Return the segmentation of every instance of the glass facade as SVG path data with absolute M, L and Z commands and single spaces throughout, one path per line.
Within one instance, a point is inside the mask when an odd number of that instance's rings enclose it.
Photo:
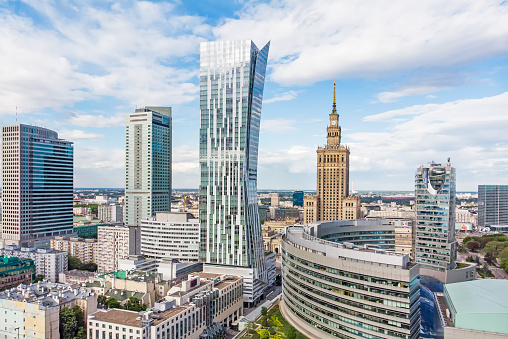
M 295 191 L 293 194 L 293 206 L 296 206 L 303 207 L 304 192 L 302 191 Z
M 141 220 L 154 216 L 156 212 L 171 211 L 171 191 L 172 185 L 171 178 L 172 172 L 171 139 L 172 135 L 171 124 L 171 107 L 147 107 L 135 110 L 135 112 L 126 116 L 126 178 L 125 224 L 129 226 L 139 226 Z
M 201 179 L 199 195 L 199 218 L 201 230 L 200 253 L 199 257 L 201 262 L 217 264 L 250 267 L 254 268 L 254 279 L 266 280 L 266 274 L 262 236 L 257 201 L 257 165 L 261 108 L 264 83 L 269 44 L 259 50 L 251 40 L 231 41 L 207 42 L 201 44 L 200 91 L 200 163 Z
M 494 225 L 508 225 L 508 185 L 478 185 L 478 225 L 481 227 L 486 227 Z
M 454 169 L 449 162 L 443 165 L 432 163 L 422 165 L 417 171 L 415 179 L 416 209 L 416 262 L 420 263 L 421 267 L 442 272 L 455 268 L 456 250 L 455 227 L 455 208 L 456 180 L 455 167 Z
M 2 131 L 2 159 L 3 163 L 2 180 L 2 238 L 9 244 L 32 246 L 34 241 L 58 235 L 64 235 L 72 232 L 73 226 L 73 143 L 58 138 L 58 134 L 51 130 L 39 127 L 20 124 L 3 126 Z

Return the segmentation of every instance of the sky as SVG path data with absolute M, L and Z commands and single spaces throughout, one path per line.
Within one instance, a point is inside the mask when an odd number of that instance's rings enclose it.
M 256 1 L 196 0 L 166 1 L 44 0 L 0 0 L 0 122 L 4 125 L 16 122 L 47 127 L 58 132 L 60 137 L 74 142 L 75 187 L 124 187 L 124 115 L 144 106 L 171 106 L 173 110 L 173 188 L 199 188 L 198 146 L 199 122 L 199 45 L 202 41 L 252 39 L 259 48 L 271 41 L 263 101 L 259 156 L 258 189 L 316 189 L 316 148 L 326 143 L 326 129 L 332 107 L 334 80 L 343 142 L 350 147 L 350 179 L 355 190 L 413 190 L 416 167 L 429 162 L 444 163 L 449 156 L 457 172 L 457 191 L 477 191 L 477 184 L 508 184 L 508 1 L 408 0 L 359 1 L 291 0 Z

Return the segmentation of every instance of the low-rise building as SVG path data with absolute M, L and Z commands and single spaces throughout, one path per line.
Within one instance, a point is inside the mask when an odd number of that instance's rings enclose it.
M 87 271 L 74 269 L 69 271 L 63 272 L 59 274 L 59 280 L 61 283 L 72 284 L 80 284 L 85 283 L 93 279 L 96 273 Z
M 131 255 L 135 255 L 140 254 L 140 228 L 136 226 L 110 225 L 99 226 L 98 231 L 98 255 L 97 259 L 98 271 L 102 273 L 114 271 L 118 269 L 118 260 L 127 258 Z
M 68 267 L 68 253 L 65 251 L 61 251 L 50 249 L 46 249 L 28 248 L 16 246 L 7 246 L 3 249 L 0 249 L 0 255 L 12 257 L 12 256 L 17 257 L 20 259 L 33 259 L 35 266 L 35 275 L 43 275 L 45 280 L 52 282 L 59 282 L 59 274 L 62 272 L 67 271 Z
M 0 293 L 0 315 L 9 315 L 6 317 L 1 316 L 0 332 L 4 338 L 21 338 L 48 339 L 60 339 L 59 326 L 59 312 L 64 307 L 72 308 L 73 306 L 77 305 L 83 310 L 85 317 L 97 310 L 97 295 L 86 288 L 74 288 L 70 285 L 53 283 L 39 282 L 40 283 L 27 285 L 22 284 Z
M 51 248 L 55 250 L 65 251 L 71 256 L 77 257 L 81 262 L 86 263 L 90 262 L 97 263 L 97 257 L 98 243 L 97 239 L 86 239 L 75 237 L 56 237 L 53 239 L 51 239 Z
M 19 285 L 20 284 L 28 284 L 32 282 L 35 277 L 35 265 L 33 259 L 23 259 L 21 260 L 17 257 L 8 257 L 0 256 L 0 291 L 6 290 Z
M 469 338 L 482 339 L 499 339 L 508 338 L 508 297 L 508 281 L 504 280 L 488 279 L 446 284 L 445 283 L 442 293 L 434 293 L 436 307 L 439 319 L 439 326 L 436 338 L 457 339 Z

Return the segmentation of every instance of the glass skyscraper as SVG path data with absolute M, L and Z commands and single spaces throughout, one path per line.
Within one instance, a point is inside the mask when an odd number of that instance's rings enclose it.
M 420 264 L 423 275 L 432 275 L 441 280 L 446 279 L 446 271 L 455 268 L 456 250 L 455 227 L 455 212 L 456 178 L 455 170 L 448 161 L 445 165 L 432 163 L 421 165 L 417 170 L 415 180 L 417 233 L 416 244 L 416 262 Z M 443 273 L 433 274 L 432 271 Z
M 73 228 L 73 146 L 71 142 L 59 139 L 57 133 L 45 128 L 21 124 L 2 126 L 2 218 L 1 235 L 4 245 L 34 246 L 38 242 L 47 241 L 50 237 L 71 233 Z
M 250 40 L 224 41 L 202 43 L 200 49 L 200 162 L 201 179 L 199 197 L 199 218 L 201 231 L 200 252 L 200 261 L 213 264 L 252 268 L 253 287 L 245 287 L 244 291 L 251 294 L 255 300 L 257 292 L 267 280 L 262 236 L 257 201 L 257 169 L 259 134 L 262 100 L 269 44 L 260 49 Z
M 172 173 L 171 140 L 172 133 L 171 126 L 171 107 L 148 107 L 136 109 L 134 113 L 126 115 L 126 159 L 125 180 L 126 186 L 125 224 L 129 226 L 139 226 L 141 220 L 154 216 L 156 212 L 166 212 L 171 210 L 171 192 L 172 184 L 171 177 Z
M 508 225 L 508 185 L 478 185 L 478 226 L 482 227 L 486 227 L 494 225 Z

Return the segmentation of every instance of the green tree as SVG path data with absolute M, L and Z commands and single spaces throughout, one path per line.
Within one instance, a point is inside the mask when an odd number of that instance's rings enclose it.
M 246 328 L 249 330 L 253 330 L 255 326 L 255 323 L 252 321 L 248 321 L 246 325 Z
M 83 310 L 77 305 L 76 305 L 71 309 L 73 313 L 77 323 L 78 328 L 85 328 L 86 330 L 85 316 Z M 86 337 L 86 333 L 85 331 L 85 335 Z
M 74 313 L 70 308 L 65 307 L 60 310 L 60 335 L 62 339 L 72 339 L 76 336 L 78 329 L 78 324 Z
M 466 246 L 467 248 L 472 251 L 476 251 L 476 250 L 480 249 L 481 246 L 479 242 L 474 240 L 472 240 L 468 242 L 467 241 Z
M 36 276 L 34 282 L 36 282 L 43 281 L 44 279 L 44 275 L 40 274 Z
M 109 298 L 106 304 L 108 308 L 115 308 L 119 309 L 123 308 L 120 303 L 120 302 L 113 298 Z
M 96 272 L 97 270 L 97 264 L 90 262 L 82 264 L 82 269 L 85 270 L 92 272 Z
M 79 258 L 72 256 L 68 256 L 68 269 L 71 270 L 75 269 L 80 270 L 82 269 L 82 263 Z
M 139 299 L 135 297 L 130 297 L 125 305 L 125 309 L 133 311 L 139 312 L 146 309 L 146 307 L 147 306 L 143 304 L 143 305 L 142 306 Z M 143 306 L 144 305 L 145 306 L 143 309 Z
M 268 320 L 266 315 L 262 316 L 261 322 L 261 326 L 264 327 L 268 327 Z
M 73 339 L 87 339 L 86 330 L 84 327 L 80 327 L 78 330 L 78 331 L 75 338 Z
M 108 298 L 104 295 L 98 295 L 98 296 L 97 300 L 98 304 L 105 306 L 106 306 Z
M 268 310 L 264 305 L 261 309 L 261 314 L 262 316 L 266 316 L 268 312 Z
M 489 255 L 495 258 L 497 258 L 502 250 L 506 247 L 506 243 L 504 242 L 495 241 L 491 241 L 487 243 L 487 244 L 484 248 L 484 252 Z
M 260 337 L 260 339 L 269 339 L 270 337 L 270 332 L 266 329 L 260 329 L 258 332 L 258 333 Z
M 286 334 L 286 339 L 296 339 L 297 337 L 297 333 L 296 329 L 292 326 L 289 326 L 289 327 Z

